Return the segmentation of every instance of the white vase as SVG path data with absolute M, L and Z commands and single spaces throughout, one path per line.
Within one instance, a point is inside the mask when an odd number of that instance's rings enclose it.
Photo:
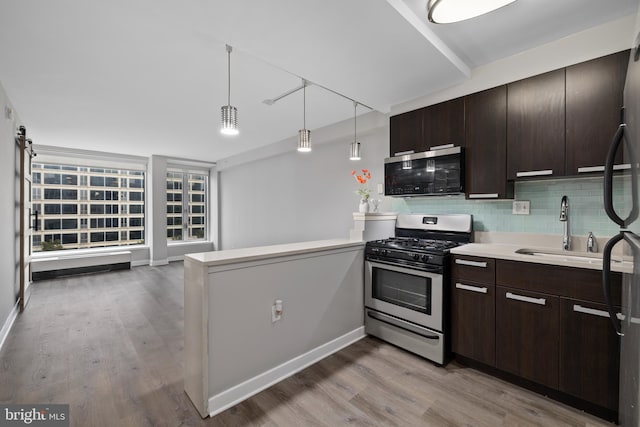
M 360 201 L 359 208 L 359 212 L 362 213 L 368 213 L 369 211 L 369 206 L 368 199 L 361 199 Z

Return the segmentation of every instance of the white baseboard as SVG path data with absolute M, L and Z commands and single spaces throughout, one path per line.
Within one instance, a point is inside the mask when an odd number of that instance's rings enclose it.
M 172 256 L 168 257 L 168 261 L 170 262 L 179 261 L 183 261 L 184 259 L 184 255 L 175 255 L 177 256 Z
M 19 312 L 19 301 L 17 301 L 8 316 L 0 332 L 0 351 L 1 351 L 6 339 L 7 338 Z
M 169 261 L 168 259 L 164 259 L 162 260 L 151 260 L 149 264 L 149 265 L 153 267 L 158 266 L 168 265 Z
M 131 261 L 131 266 L 134 267 L 141 266 L 145 266 L 150 265 L 150 261 L 148 260 L 138 260 L 136 261 Z
M 211 417 L 241 402 L 267 388 L 283 380 L 330 355 L 365 337 L 364 326 L 359 328 L 311 350 L 284 363 L 258 375 L 246 381 L 209 398 L 208 405 L 208 412 Z

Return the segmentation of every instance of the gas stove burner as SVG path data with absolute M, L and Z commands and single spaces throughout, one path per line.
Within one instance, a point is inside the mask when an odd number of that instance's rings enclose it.
M 445 251 L 459 245 L 459 243 L 457 242 L 446 240 L 412 238 L 411 238 L 396 237 L 383 240 L 375 241 L 376 246 L 399 249 L 412 250 L 430 250 Z

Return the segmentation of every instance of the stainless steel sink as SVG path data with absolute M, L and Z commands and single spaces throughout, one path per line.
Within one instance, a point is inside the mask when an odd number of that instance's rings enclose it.
M 591 264 L 602 264 L 602 255 L 600 254 L 584 252 L 584 253 L 572 254 L 564 251 L 544 250 L 536 249 L 523 248 L 516 250 L 516 253 L 551 259 L 567 261 L 568 262 L 575 262 Z M 623 263 L 623 261 L 619 259 L 612 259 L 611 263 Z

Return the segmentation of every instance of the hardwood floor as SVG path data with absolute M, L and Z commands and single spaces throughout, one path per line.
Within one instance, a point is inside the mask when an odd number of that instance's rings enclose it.
M 451 363 L 444 369 L 373 338 L 366 338 L 211 419 L 202 420 L 184 392 L 182 370 L 183 328 L 183 273 L 182 262 L 160 267 L 139 267 L 132 270 L 35 282 L 27 311 L 19 317 L 0 355 L 0 403 L 69 403 L 72 426 L 437 426 L 605 426 L 606 422 L 474 370 Z

